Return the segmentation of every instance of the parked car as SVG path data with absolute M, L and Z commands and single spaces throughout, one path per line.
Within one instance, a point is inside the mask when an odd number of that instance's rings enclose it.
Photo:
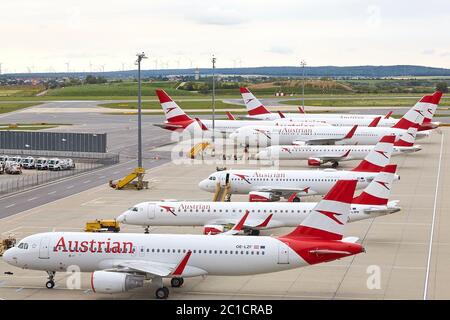
M 22 172 L 22 170 L 20 164 L 14 161 L 7 160 L 5 164 L 5 172 L 9 174 L 21 174 Z
M 39 157 L 35 162 L 35 166 L 37 170 L 47 170 L 48 168 L 48 159 L 43 157 Z
M 36 167 L 35 160 L 33 157 L 29 156 L 27 157 L 22 159 L 22 160 L 21 164 L 24 169 L 34 169 Z
M 58 158 L 52 158 L 48 160 L 48 169 L 54 171 L 58 171 L 63 170 L 63 167 L 62 160 L 61 160 Z

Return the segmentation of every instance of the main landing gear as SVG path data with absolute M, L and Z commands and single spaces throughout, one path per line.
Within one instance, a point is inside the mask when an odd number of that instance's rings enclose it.
M 144 232 L 145 234 L 149 234 L 149 226 L 146 226 L 144 230 L 146 230 Z
M 155 292 L 155 297 L 158 299 L 167 299 L 169 296 L 169 289 L 163 285 L 163 283 L 162 278 L 158 277 L 152 280 L 153 283 L 158 287 Z M 182 286 L 185 280 L 181 277 L 175 277 L 171 279 L 171 286 L 174 288 L 178 288 Z
M 49 289 L 53 289 L 55 285 L 54 279 L 55 273 L 55 271 L 47 271 L 48 277 L 48 281 L 46 283 L 46 288 Z
M 332 168 L 337 168 L 339 164 L 337 161 L 333 161 L 332 164 Z
M 177 288 L 182 286 L 184 282 L 184 279 L 181 277 L 176 277 L 171 279 L 171 286 L 175 288 Z

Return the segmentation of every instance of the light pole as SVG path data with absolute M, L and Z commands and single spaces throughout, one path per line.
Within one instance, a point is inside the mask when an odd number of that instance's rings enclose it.
M 212 127 L 213 131 L 212 138 L 212 142 L 213 146 L 212 151 L 212 155 L 214 158 L 215 154 L 215 67 L 216 59 L 213 54 L 212 61 L 213 70 L 212 77 L 212 108 L 213 112 L 212 117 Z
M 305 71 L 306 61 L 302 59 L 300 63 L 302 68 L 302 108 L 304 111 L 305 105 L 304 93 L 305 77 Z
M 146 57 L 144 52 L 137 54 L 137 58 L 136 64 L 138 65 L 138 167 L 141 168 L 143 167 L 142 160 L 142 148 L 141 119 L 142 115 L 141 108 L 142 110 L 141 103 L 141 63 L 142 59 L 146 59 L 148 57 Z

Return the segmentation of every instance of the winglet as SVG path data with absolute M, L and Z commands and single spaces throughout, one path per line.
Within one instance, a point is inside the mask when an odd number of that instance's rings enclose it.
M 266 227 L 273 216 L 273 214 L 271 214 L 259 225 L 255 227 L 259 228 L 263 228 Z
M 293 192 L 295 193 L 291 193 L 293 194 L 288 198 L 288 202 L 293 202 L 294 198 L 297 196 L 297 192 Z
M 189 250 L 188 251 L 184 257 L 180 262 L 173 272 L 172 271 L 172 276 L 181 276 L 185 268 L 190 257 L 193 251 Z
M 228 111 L 226 111 L 226 114 L 229 120 L 236 120 L 236 119 L 233 114 L 232 114 Z
M 302 106 L 300 106 L 298 107 L 299 113 L 304 114 L 306 113 L 304 107 Z
M 285 116 L 281 111 L 277 111 L 280 117 L 281 118 L 285 118 Z
M 377 127 L 377 126 L 381 119 L 381 116 L 374 118 L 368 126 L 369 127 Z
M 203 132 L 204 131 L 208 131 L 208 129 L 199 118 L 196 117 L 195 119 L 196 121 L 199 125 Z
M 352 128 L 343 139 L 351 139 L 353 136 L 358 126 L 359 125 L 354 125 Z
M 234 225 L 232 229 L 221 234 L 222 235 L 234 235 L 240 232 L 242 229 L 249 214 L 249 210 L 246 210 L 245 214 L 244 215 L 237 224 Z
M 393 113 L 392 109 L 391 111 L 390 111 L 385 115 L 384 119 L 389 119 Z
M 235 225 L 234 226 L 232 229 L 232 230 L 237 231 L 241 231 L 247 218 L 249 214 L 249 210 L 246 211 L 246 212 L 239 222 Z

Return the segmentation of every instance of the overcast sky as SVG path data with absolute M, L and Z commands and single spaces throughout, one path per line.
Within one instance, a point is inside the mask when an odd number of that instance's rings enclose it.
M 212 53 L 217 56 L 217 67 L 298 65 L 301 58 L 305 59 L 308 65 L 377 65 L 410 64 L 450 68 L 450 0 L 401 0 L 397 1 L 379 0 L 370 1 L 338 0 L 171 0 L 2 0 L 0 4 L 0 61 L 3 65 L 3 72 L 67 71 L 67 61 L 71 71 L 90 71 L 131 69 L 137 51 L 145 51 L 150 57 L 143 65 L 144 69 L 167 68 L 209 67 Z

